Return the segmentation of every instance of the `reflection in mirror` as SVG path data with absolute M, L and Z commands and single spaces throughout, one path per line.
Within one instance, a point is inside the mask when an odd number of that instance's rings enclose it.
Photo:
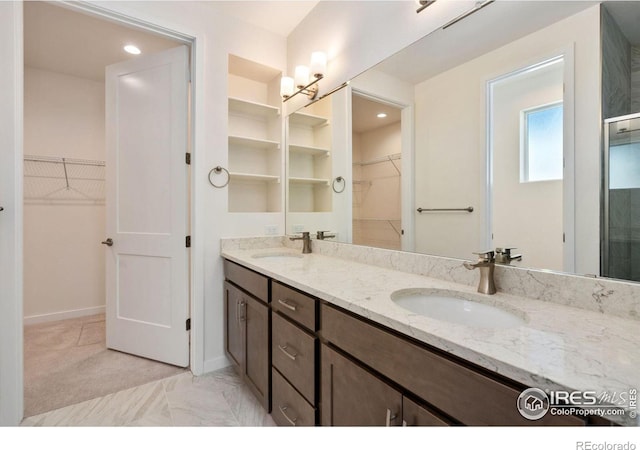
M 353 232 L 353 244 L 400 250 L 401 248 L 401 159 L 402 152 L 401 133 L 401 113 L 398 107 L 353 91 L 352 96 L 352 146 Z
M 332 98 L 328 97 L 314 103 L 305 109 L 293 113 L 288 116 L 287 129 L 288 133 L 287 142 L 287 208 L 289 227 L 288 233 L 292 234 L 304 231 L 312 231 L 304 225 L 313 222 L 320 224 L 329 220 L 326 216 L 331 215 L 333 198 L 331 186 L 333 169 L 332 164 Z
M 589 2 L 573 1 L 525 2 L 495 2 L 449 27 L 436 31 L 350 81 L 349 87 L 333 94 L 332 140 L 333 175 L 342 174 L 349 182 L 344 194 L 333 193 L 332 211 L 319 222 L 287 216 L 287 231 L 293 232 L 293 223 L 315 233 L 316 229 L 334 230 L 338 241 L 467 259 L 476 251 L 513 247 L 523 260 L 510 262 L 519 266 L 600 275 L 601 218 L 601 118 L 640 111 L 640 88 L 634 91 L 632 81 L 640 72 L 640 38 L 632 21 L 626 20 L 640 9 L 640 2 Z M 387 155 L 400 155 L 390 161 L 376 162 L 385 154 L 363 155 L 383 142 L 383 137 L 364 139 L 358 129 L 358 105 L 363 98 L 395 106 L 400 112 L 400 151 L 389 148 Z M 386 184 L 378 192 L 364 169 L 378 172 L 388 182 L 396 169 L 396 185 Z M 400 236 L 382 235 L 381 226 L 392 222 Z M 394 190 L 400 188 L 399 200 Z
M 604 219 L 603 274 L 612 277 L 640 282 L 640 119 L 640 113 L 605 120 L 605 151 L 604 155 L 605 165 Z
M 564 57 L 544 61 L 509 74 L 489 83 L 488 122 L 488 147 L 492 182 L 488 187 L 491 203 L 489 218 L 491 234 L 487 240 L 498 247 L 509 247 L 514 244 L 525 259 L 527 266 L 563 271 L 572 270 L 565 264 L 563 251 L 568 251 L 567 260 L 571 260 L 573 249 L 563 243 L 563 206 L 568 208 L 566 215 L 573 214 L 572 202 L 563 204 L 564 183 L 563 166 L 563 118 Z

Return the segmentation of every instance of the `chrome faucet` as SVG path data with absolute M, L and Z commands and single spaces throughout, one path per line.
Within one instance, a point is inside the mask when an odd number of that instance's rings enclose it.
M 317 231 L 316 236 L 317 239 L 319 240 L 323 240 L 329 238 L 334 238 L 337 236 L 334 234 L 332 235 L 324 234 L 329 232 L 327 231 Z
M 522 261 L 522 255 L 518 254 L 512 255 L 511 251 L 516 249 L 514 248 L 501 248 L 497 247 L 495 254 L 495 262 L 499 264 L 509 265 L 511 261 Z
M 290 237 L 290 240 L 294 241 L 297 240 L 302 240 L 303 242 L 303 246 L 302 253 L 305 254 L 312 253 L 311 247 L 311 243 L 310 232 L 302 232 L 302 236 L 300 237 Z
M 474 264 L 465 261 L 463 264 L 465 268 L 472 270 L 476 268 L 480 269 L 480 278 L 477 292 L 491 295 L 496 293 L 496 289 L 493 276 L 495 265 L 495 256 L 494 251 L 484 251 L 486 252 L 474 253 L 474 254 L 478 255 L 478 261 Z

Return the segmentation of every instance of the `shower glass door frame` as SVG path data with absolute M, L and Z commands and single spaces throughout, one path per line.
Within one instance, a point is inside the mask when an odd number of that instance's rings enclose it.
M 610 240 L 611 236 L 610 221 L 610 139 L 611 137 L 610 132 L 611 124 L 624 121 L 637 120 L 640 132 L 640 113 L 632 114 L 605 119 L 603 125 L 603 149 L 602 172 L 601 201 L 602 206 L 601 219 L 601 276 L 606 277 L 610 277 L 611 270 L 610 269 Z

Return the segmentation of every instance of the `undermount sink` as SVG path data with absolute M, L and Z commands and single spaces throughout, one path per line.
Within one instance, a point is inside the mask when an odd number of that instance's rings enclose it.
M 511 328 L 526 324 L 524 314 L 483 303 L 471 298 L 464 298 L 466 295 L 450 291 L 427 289 L 403 289 L 392 293 L 391 298 L 394 303 L 403 308 L 416 314 L 439 320 L 473 327 L 490 328 Z
M 254 254 L 250 257 L 255 258 L 274 260 L 291 260 L 300 259 L 304 256 L 300 253 L 296 253 L 281 251 L 272 251 L 268 252 L 263 252 Z

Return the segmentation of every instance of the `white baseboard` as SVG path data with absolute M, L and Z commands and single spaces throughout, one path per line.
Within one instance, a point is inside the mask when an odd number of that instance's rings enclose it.
M 204 365 L 204 373 L 208 373 L 227 367 L 231 365 L 231 363 L 226 356 L 222 356 L 209 360 L 205 360 Z
M 54 321 L 75 318 L 105 313 L 105 305 L 96 307 L 73 310 L 44 314 L 40 315 L 26 316 L 23 321 L 24 325 L 29 325 Z

